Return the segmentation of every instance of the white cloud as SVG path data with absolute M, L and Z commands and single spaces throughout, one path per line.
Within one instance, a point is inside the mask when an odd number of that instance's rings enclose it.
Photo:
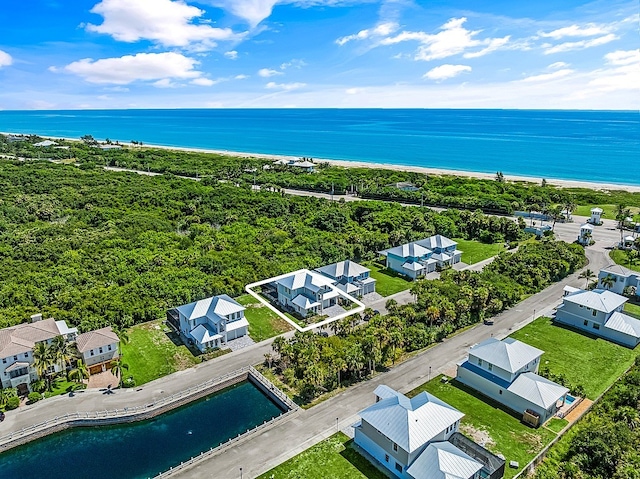
M 384 22 L 371 29 L 366 29 L 362 30 L 357 33 L 341 37 L 336 40 L 336 43 L 341 46 L 353 40 L 362 40 L 373 37 L 385 37 L 396 31 L 400 26 L 394 22 Z
M 234 60 L 238 58 L 238 52 L 234 50 L 232 50 L 224 53 L 224 56 L 227 58 Z
M 273 69 L 263 68 L 258 71 L 258 75 L 261 77 L 266 78 L 278 75 L 282 75 L 284 73 Z
M 457 76 L 463 73 L 472 71 L 472 67 L 465 65 L 444 64 L 430 70 L 424 74 L 423 78 L 432 79 L 430 80 L 440 81 Z
M 234 15 L 245 20 L 253 27 L 257 25 L 263 20 L 271 15 L 273 8 L 280 1 L 276 0 L 217 0 L 212 2 L 215 5 L 221 7 L 230 12 Z
M 188 5 L 182 1 L 162 0 L 103 0 L 92 8 L 91 12 L 103 16 L 103 23 L 99 25 L 88 24 L 86 28 L 88 31 L 110 35 L 116 40 L 126 42 L 135 42 L 141 40 L 149 40 L 168 47 L 188 47 L 192 46 L 200 50 L 215 47 L 216 41 L 225 40 L 235 40 L 241 38 L 243 34 L 235 34 L 230 28 L 216 28 L 206 24 L 194 24 L 193 21 L 198 19 L 206 12 L 196 7 Z
M 7 53 L 1 50 L 0 51 L 0 68 L 4 67 L 5 66 L 10 66 L 13 62 L 13 58 Z
M 627 65 L 631 64 L 636 66 L 640 65 L 640 49 L 635 50 L 631 50 L 627 51 L 619 50 L 606 54 L 604 58 L 609 63 L 613 65 Z
M 50 70 L 55 72 L 60 71 L 76 74 L 91 83 L 124 85 L 139 80 L 148 81 L 159 80 L 161 86 L 165 80 L 176 79 L 193 79 L 201 76 L 201 72 L 194 70 L 195 66 L 200 63 L 196 60 L 171 51 L 163 53 L 139 53 L 135 55 L 127 55 L 120 57 L 95 60 L 88 58 L 77 61 L 67 65 L 62 70 L 51 66 Z
M 234 77 L 234 79 L 239 80 L 248 79 L 249 77 L 249 75 L 243 74 L 239 74 Z
M 472 52 L 468 52 L 464 54 L 464 58 L 475 58 L 480 57 L 497 50 L 509 43 L 511 36 L 507 34 L 507 36 L 500 38 L 495 38 L 489 39 L 488 45 L 484 48 L 478 51 Z
M 291 83 L 280 83 L 270 82 L 265 85 L 265 88 L 269 89 L 289 91 L 298 89 L 307 85 L 299 82 Z
M 569 66 L 569 64 L 568 63 L 559 61 L 560 62 L 555 62 L 549 65 L 548 66 L 547 68 L 551 70 L 553 70 L 565 68 Z
M 354 88 L 349 88 L 345 90 L 345 94 L 346 93 L 349 95 L 355 95 L 365 91 L 363 90 L 365 89 L 356 87 Z
M 291 61 L 283 63 L 280 66 L 280 70 L 284 71 L 288 68 L 294 68 L 299 69 L 307 65 L 303 60 L 296 59 L 292 59 Z
M 588 24 L 584 26 L 574 25 L 557 29 L 547 33 L 543 32 L 538 32 L 541 37 L 553 38 L 557 40 L 566 37 L 584 37 L 600 35 L 604 35 L 610 32 L 610 29 L 606 27 L 593 24 Z
M 154 87 L 159 88 L 177 88 L 179 85 L 168 78 L 164 78 L 153 83 L 152 84 Z
M 192 79 L 190 83 L 195 85 L 202 86 L 206 86 L 206 87 L 215 85 L 217 82 L 213 80 L 207 78 L 201 77 Z
M 606 44 L 619 38 L 614 34 L 611 33 L 606 35 L 588 40 L 561 43 L 556 45 L 542 45 L 545 49 L 543 54 L 551 54 L 569 51 L 578 50 L 594 47 Z
M 530 76 L 523 79 L 520 81 L 527 82 L 534 82 L 549 81 L 554 80 L 565 77 L 573 73 L 575 71 L 571 69 L 562 69 L 551 73 L 542 74 Z

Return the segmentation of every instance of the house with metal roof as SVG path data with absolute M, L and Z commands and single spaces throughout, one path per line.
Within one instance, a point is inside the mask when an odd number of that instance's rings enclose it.
M 356 297 L 360 297 L 370 293 L 375 292 L 376 280 L 370 277 L 370 269 L 363 266 L 353 261 L 347 260 L 318 268 L 314 270 L 333 280 L 338 288 L 348 294 Z
M 635 289 L 635 294 L 640 295 L 640 272 L 634 271 L 617 264 L 612 264 L 600 270 L 598 277 L 598 283 L 597 288 L 608 290 L 618 294 L 623 294 L 626 288 L 630 287 Z M 608 277 L 613 279 L 613 286 L 605 286 L 602 280 Z
M 582 245 L 587 245 L 591 244 L 593 232 L 594 232 L 594 225 L 587 223 L 585 223 L 580 226 L 580 231 L 578 237 L 578 243 Z
M 340 293 L 331 287 L 336 281 L 322 274 L 316 272 L 304 270 L 300 270 L 275 281 L 277 292 L 277 300 L 285 309 L 289 309 L 303 317 L 311 316 L 315 314 L 321 314 L 324 309 L 336 305 Z
M 110 370 L 113 361 L 119 357 L 119 338 L 110 326 L 80 334 L 77 338 L 76 343 L 78 351 L 81 355 L 84 362 L 89 370 L 89 374 L 96 374 Z
M 601 217 L 603 214 L 603 209 L 598 207 L 595 207 L 590 210 L 591 215 L 589 219 L 587 220 L 592 224 L 597 225 L 601 225 L 602 223 Z
M 451 266 L 461 261 L 462 251 L 458 250 L 456 242 L 441 235 L 435 235 L 428 238 L 380 251 L 379 253 L 386 258 L 386 267 L 401 274 L 405 275 L 413 279 L 419 278 L 446 266 Z
M 563 303 L 556 308 L 555 320 L 560 323 L 565 324 L 599 337 L 633 348 L 640 344 L 640 320 L 623 312 L 624 306 L 628 298 L 604 289 L 596 289 L 591 291 L 579 290 L 563 297 Z M 599 283 L 604 278 L 599 277 Z
M 181 333 L 201 351 L 226 345 L 228 341 L 244 336 L 248 333 L 248 322 L 244 316 L 245 308 L 226 294 L 222 294 L 180 306 L 168 312 L 168 321 L 179 329 Z
M 69 328 L 65 321 L 57 321 L 52 318 L 43 319 L 41 314 L 33 314 L 30 322 L 6 328 L 0 330 L 0 381 L 3 388 L 17 388 L 19 394 L 23 395 L 29 392 L 30 383 L 40 377 L 33 366 L 34 359 L 33 354 L 36 344 L 41 343 L 50 344 L 55 337 L 62 336 L 68 341 L 74 341 L 78 332 L 77 328 Z M 61 367 L 57 364 L 52 367 L 55 372 L 59 372 Z
M 396 477 L 404 479 L 476 479 L 481 477 L 500 478 L 504 471 L 504 463 L 475 443 L 465 452 L 448 440 L 453 436 L 461 436 L 458 432 L 460 421 L 464 414 L 431 394 L 424 392 L 410 399 L 402 394 L 386 386 L 378 386 L 374 393 L 376 397 L 376 402 L 359 413 L 360 421 L 355 427 L 354 442 L 370 456 Z M 491 457 L 496 460 L 490 463 L 485 459 L 479 460 L 481 456 Z M 481 450 L 482 454 L 474 453 Z
M 507 338 L 501 341 L 495 338 L 490 338 L 472 347 L 466 360 L 458 364 L 456 379 L 484 395 L 502 404 L 519 415 L 524 415 L 526 411 L 539 419 L 535 425 L 540 425 L 553 416 L 565 402 L 568 389 L 537 374 L 543 351 L 512 338 Z

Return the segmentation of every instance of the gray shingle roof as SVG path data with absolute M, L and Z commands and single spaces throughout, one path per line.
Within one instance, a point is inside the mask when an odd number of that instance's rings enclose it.
M 7 328 L 0 330 L 0 358 L 4 358 L 26 352 L 31 351 L 37 342 L 47 341 L 61 334 L 60 333 L 55 321 L 52 317 L 48 319 L 39 321 L 32 323 L 26 323 Z
M 543 351 L 512 338 L 507 338 L 502 341 L 495 338 L 490 338 L 469 349 L 469 354 L 511 373 L 514 373 L 524 366 L 542 355 Z
M 564 301 L 580 305 L 603 312 L 608 313 L 613 311 L 625 303 L 629 299 L 615 293 L 601 289 L 596 289 L 591 291 L 587 291 L 581 290 L 578 292 L 570 294 L 564 297 Z
M 81 353 L 104 346 L 111 344 L 118 343 L 119 339 L 110 326 L 96 330 L 91 331 L 78 335 L 76 342 L 78 350 Z
M 423 392 L 411 399 L 399 393 L 394 396 L 390 395 L 360 412 L 360 417 L 406 451 L 411 453 L 424 445 L 463 417 L 464 414 L 427 392 Z

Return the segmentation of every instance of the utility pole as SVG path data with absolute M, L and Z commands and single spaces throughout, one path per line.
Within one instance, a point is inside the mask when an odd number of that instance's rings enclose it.
M 334 184 L 332 181 L 331 194 L 331 201 L 333 201 L 334 197 L 333 199 L 334 193 Z

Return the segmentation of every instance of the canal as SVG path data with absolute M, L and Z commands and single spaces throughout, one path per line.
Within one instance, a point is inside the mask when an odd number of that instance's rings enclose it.
M 247 380 L 207 397 L 149 420 L 125 425 L 75 428 L 48 436 L 0 454 L 0 478 L 5 479 L 23 479 L 32 478 L 55 479 L 89 478 L 94 479 L 139 479 L 152 477 L 198 454 L 283 413 L 277 405 Z

